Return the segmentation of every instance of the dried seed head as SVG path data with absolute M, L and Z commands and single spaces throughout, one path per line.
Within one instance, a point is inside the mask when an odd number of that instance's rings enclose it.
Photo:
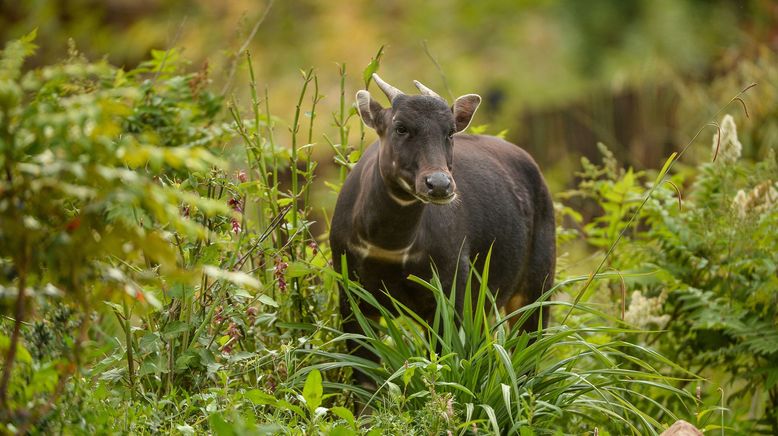
M 746 218 L 750 213 L 758 216 L 771 210 L 778 205 L 778 183 L 774 184 L 770 179 L 759 184 L 746 194 L 745 190 L 739 190 L 732 201 L 732 206 L 740 219 Z
M 644 328 L 654 325 L 663 328 L 670 318 L 669 314 L 661 315 L 663 304 L 667 296 L 664 290 L 658 297 L 649 298 L 645 297 L 640 291 L 634 291 L 632 295 L 630 305 L 624 316 L 624 321 L 637 327 Z
M 718 148 L 718 161 L 729 163 L 737 161 L 740 157 L 742 153 L 742 145 L 739 140 L 737 134 L 737 128 L 732 115 L 726 114 L 719 125 L 718 133 L 714 134 L 712 148 L 715 156 Z

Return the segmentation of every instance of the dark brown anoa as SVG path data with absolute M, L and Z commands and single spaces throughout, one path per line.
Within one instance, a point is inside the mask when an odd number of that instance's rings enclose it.
M 356 95 L 360 116 L 366 125 L 376 130 L 380 139 L 367 149 L 344 183 L 333 216 L 330 239 L 335 269 L 340 271 L 341 255 L 345 254 L 350 274 L 387 307 L 391 307 L 382 291 L 386 289 L 397 299 L 428 320 L 436 312 L 433 294 L 407 280 L 408 275 L 431 277 L 431 261 L 438 270 L 444 289 L 450 289 L 456 273 L 457 309 L 462 310 L 465 284 L 473 260 L 480 271 L 489 248 L 493 246 L 488 286 L 497 294 L 498 304 L 511 311 L 534 301 L 552 285 L 555 267 L 555 226 L 552 200 L 540 171 L 533 159 L 521 148 L 496 137 L 460 134 L 469 124 L 481 100 L 478 95 L 470 94 L 458 98 L 450 108 L 443 99 L 420 83 L 414 82 L 423 95 L 406 95 L 372 75 L 391 102 L 391 108 L 384 108 L 363 89 Z M 347 298 L 341 294 L 341 310 L 345 332 L 361 332 L 353 319 Z M 538 324 L 537 312 L 524 327 L 533 330 Z M 364 307 L 365 315 L 378 317 L 370 307 Z

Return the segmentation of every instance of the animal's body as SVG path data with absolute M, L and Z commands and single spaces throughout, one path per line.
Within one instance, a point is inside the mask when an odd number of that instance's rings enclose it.
M 480 96 L 470 95 L 460 97 L 451 108 L 438 96 L 417 83 L 425 95 L 407 96 L 373 76 L 392 102 L 392 108 L 383 109 L 365 90 L 357 94 L 361 118 L 379 133 L 379 140 L 370 146 L 345 181 L 338 199 L 332 222 L 330 239 L 335 267 L 340 270 L 340 257 L 344 253 L 350 275 L 389 307 L 384 290 L 427 320 L 435 313 L 435 300 L 431 293 L 407 279 L 410 274 L 429 278 L 434 263 L 445 290 L 456 284 L 458 309 L 464 305 L 464 288 L 472 261 L 480 271 L 488 251 L 492 250 L 488 286 L 497 296 L 497 303 L 509 312 L 534 301 L 552 285 L 555 266 L 555 226 L 552 200 L 539 168 L 529 154 L 517 146 L 496 137 L 454 134 L 465 129 L 480 102 Z M 340 296 L 345 331 L 358 332 L 360 327 L 348 316 L 351 311 L 346 297 Z M 523 327 L 527 329 L 538 328 L 538 312 Z M 378 316 L 368 307 L 364 307 L 367 316 Z

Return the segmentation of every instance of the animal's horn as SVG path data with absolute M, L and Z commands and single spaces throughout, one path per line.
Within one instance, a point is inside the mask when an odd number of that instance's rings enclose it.
M 441 100 L 445 100 L 442 97 L 415 79 L 413 82 L 414 84 L 419 90 L 423 95 L 429 96 L 437 98 Z
M 383 81 L 376 73 L 372 73 L 372 77 L 376 83 L 386 95 L 390 102 L 394 100 L 398 95 L 402 95 L 403 92 L 396 88 Z

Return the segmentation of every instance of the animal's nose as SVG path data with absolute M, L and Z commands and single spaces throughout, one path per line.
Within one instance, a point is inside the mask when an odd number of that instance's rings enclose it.
M 451 192 L 452 181 L 450 176 L 443 172 L 435 172 L 425 178 L 426 185 L 429 190 L 429 195 L 432 197 L 444 198 L 449 196 Z

